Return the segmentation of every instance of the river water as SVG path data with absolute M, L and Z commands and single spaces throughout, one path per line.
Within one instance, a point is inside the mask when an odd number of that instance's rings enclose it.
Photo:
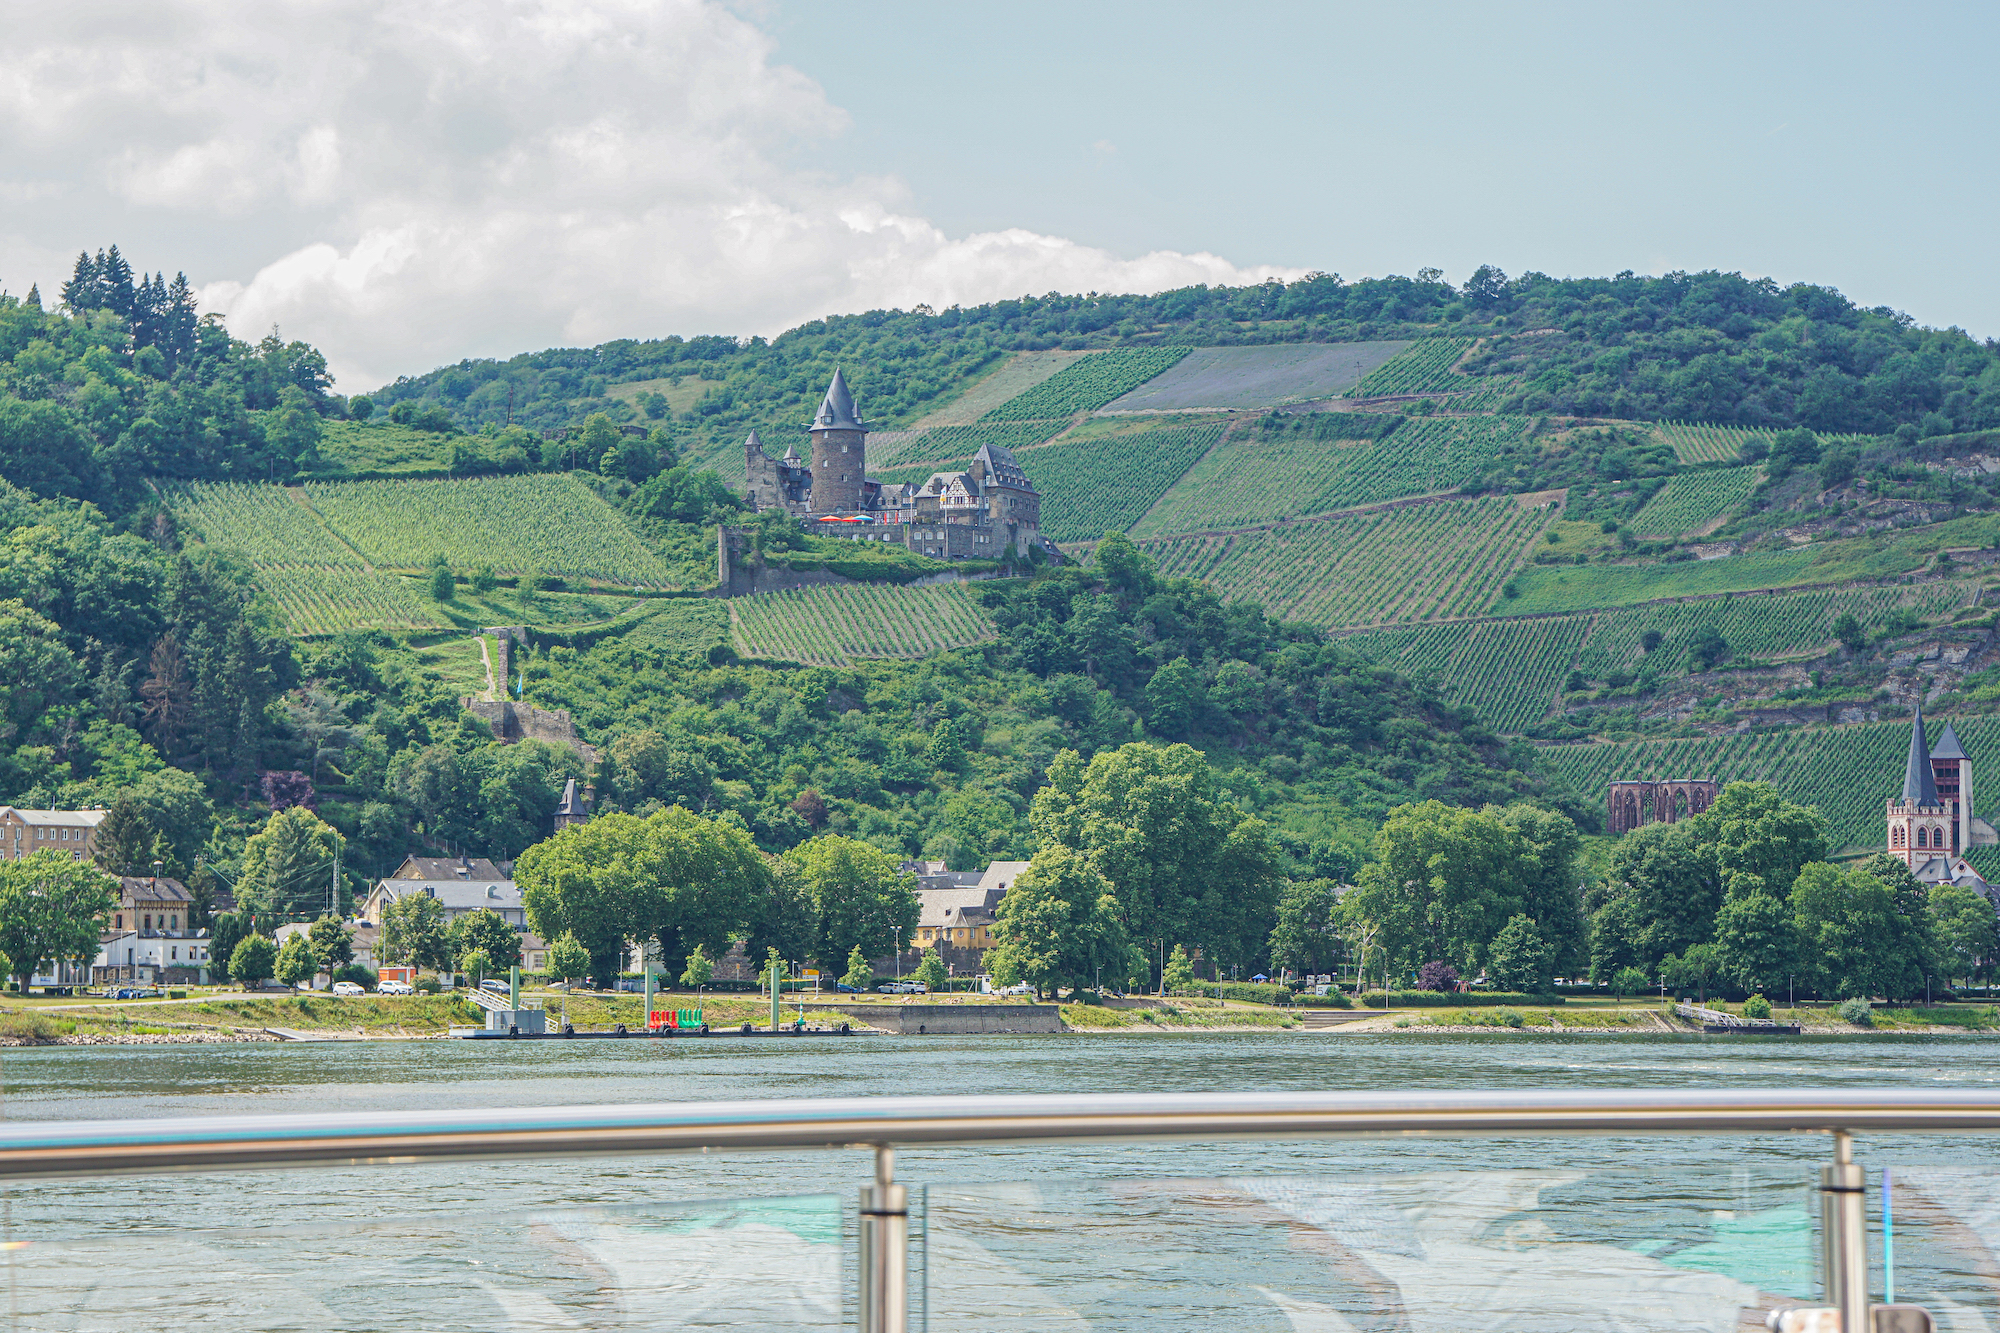
M 1392 1139 L 1333 1142 L 1097 1145 L 905 1150 L 898 1176 L 919 1190 L 918 1309 L 930 1328 L 1363 1331 L 1731 1329 L 1776 1299 L 1815 1293 L 1810 1178 L 1830 1150 L 1823 1136 L 1748 1139 Z M 870 1165 L 860 1152 L 569 1160 L 121 1179 L 14 1186 L 0 1205 L 7 1250 L 7 1311 L 15 1329 L 338 1329 L 833 1328 L 852 1318 L 852 1200 Z M 406 1042 L 11 1049 L 0 1055 L 0 1110 L 11 1119 L 393 1110 L 661 1101 L 894 1094 L 1471 1088 L 2000 1087 L 2000 1037 L 1750 1040 L 1615 1036 L 1347 1036 L 1235 1033 L 615 1043 Z M 1897 1295 L 1941 1310 L 1950 1333 L 2000 1329 L 2000 1141 L 1873 1137 L 1857 1145 L 1874 1183 L 1891 1171 Z

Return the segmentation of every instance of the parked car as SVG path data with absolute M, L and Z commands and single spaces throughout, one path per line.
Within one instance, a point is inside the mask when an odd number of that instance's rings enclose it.
M 1034 987 L 1027 983 L 1020 983 L 1012 986 L 997 989 L 994 993 L 1000 995 L 1033 995 Z
M 925 994 L 929 992 L 925 983 L 914 981 L 891 981 L 880 984 L 877 989 L 880 993 L 891 994 Z
M 490 978 L 480 982 L 480 988 L 487 991 L 502 994 L 509 994 L 511 990 L 510 983 L 506 980 Z
M 407 983 L 395 980 L 381 981 L 377 987 L 378 993 L 388 995 L 410 995 L 414 993 L 414 989 Z
M 144 987 L 125 987 L 117 989 L 112 998 L 123 1000 L 157 998 L 162 993 L 156 989 Z
M 331 989 L 334 995 L 343 996 L 360 996 L 365 994 L 364 988 L 356 983 L 344 981 L 334 983 Z
M 845 983 L 837 981 L 835 987 L 837 993 L 865 993 L 865 988 L 852 986 Z

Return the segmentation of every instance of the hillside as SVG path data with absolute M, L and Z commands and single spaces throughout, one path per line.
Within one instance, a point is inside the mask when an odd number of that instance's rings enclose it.
M 364 872 L 420 845 L 513 854 L 542 828 L 574 755 L 536 745 L 496 746 L 459 697 L 504 694 L 574 714 L 610 806 L 676 801 L 735 813 L 773 850 L 824 826 L 963 864 L 1025 848 L 1024 808 L 1058 748 L 1097 750 L 1137 737 L 1196 742 L 1242 802 L 1275 824 L 1293 872 L 1351 873 L 1381 812 L 1418 795 L 1472 804 L 1527 794 L 1590 818 L 1609 777 L 1766 777 L 1829 812 L 1838 838 L 1864 844 L 1887 737 L 1915 699 L 1955 716 L 1993 711 L 2000 689 L 1987 565 L 1999 543 L 2000 361 L 1993 349 L 1806 286 L 1781 289 L 1722 273 L 1576 281 L 1483 272 L 1460 288 L 1429 278 L 1025 300 L 967 310 L 882 312 L 818 321 L 772 339 L 670 338 L 467 363 L 343 398 L 305 343 L 236 343 L 215 322 L 164 326 L 116 292 L 56 311 L 0 296 L 0 474 L 22 489 L 0 493 L 0 600 L 10 671 L 0 799 L 104 802 L 192 777 L 210 813 L 175 824 L 177 857 L 229 857 L 261 807 L 244 797 L 267 769 L 307 771 Z M 715 523 L 749 523 L 733 495 L 745 433 L 795 439 L 836 364 L 862 397 L 874 476 L 918 480 L 993 443 L 1011 449 L 1043 492 L 1047 531 L 1090 565 L 988 584 L 909 586 L 946 564 L 752 523 L 757 563 L 864 580 L 714 600 Z M 490 676 L 496 625 L 527 626 L 510 681 Z

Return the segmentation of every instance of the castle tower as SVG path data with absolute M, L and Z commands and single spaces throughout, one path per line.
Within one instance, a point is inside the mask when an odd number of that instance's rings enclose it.
M 808 427 L 811 440 L 812 511 L 823 513 L 851 513 L 861 510 L 864 490 L 866 425 L 860 420 L 854 400 L 838 368 L 816 415 Z
M 1969 758 L 1965 753 L 1951 724 L 1947 720 L 1938 742 L 1930 751 L 1930 761 L 1938 796 L 1952 811 L 1952 852 L 1961 854 L 1971 844 L 1972 796 Z
M 1902 799 L 1887 801 L 1888 851 L 1916 871 L 1934 856 L 1949 856 L 1954 832 L 1952 811 L 1938 793 L 1919 702 L 1914 714 Z
M 558 831 L 564 828 L 589 822 L 589 812 L 579 793 L 577 779 L 571 778 L 566 781 L 562 797 L 554 817 L 554 828 Z

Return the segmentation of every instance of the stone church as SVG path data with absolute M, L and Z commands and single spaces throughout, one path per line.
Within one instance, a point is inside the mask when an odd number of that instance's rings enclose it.
M 949 559 L 1002 559 L 1010 550 L 1023 557 L 1033 548 L 1058 561 L 1062 554 L 1040 533 L 1040 493 L 1008 449 L 984 444 L 964 471 L 936 472 L 923 483 L 885 483 L 867 477 L 866 440 L 869 432 L 841 372 L 837 369 L 819 409 L 807 427 L 811 458 L 803 460 L 792 443 L 781 458 L 772 458 L 754 430 L 744 443 L 746 494 L 755 510 L 782 509 L 799 516 L 814 535 L 901 544 L 918 553 Z
M 1915 711 L 1901 799 L 1886 802 L 1888 852 L 1905 862 L 1919 881 L 1930 884 L 1953 882 L 1987 891 L 1987 883 L 1963 856 L 1967 847 L 2000 845 L 2000 832 L 1973 811 L 1971 763 L 1948 720 L 1935 746 L 1928 744 L 1920 704 Z

